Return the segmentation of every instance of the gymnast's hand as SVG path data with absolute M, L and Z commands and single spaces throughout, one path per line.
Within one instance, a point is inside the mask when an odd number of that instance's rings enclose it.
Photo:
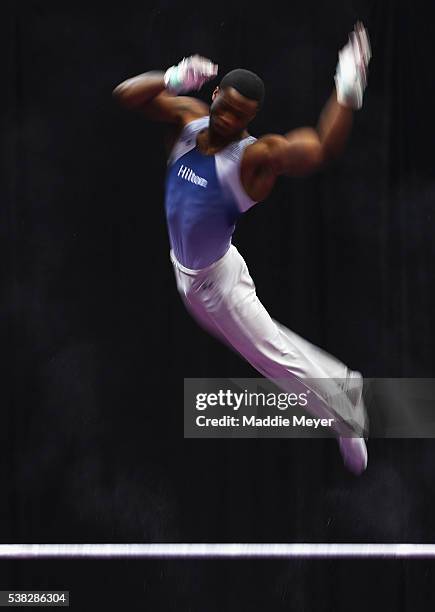
M 193 90 L 199 90 L 203 84 L 217 75 L 218 70 L 218 66 L 208 59 L 198 55 L 194 55 L 183 59 L 176 65 L 172 66 L 166 70 L 164 77 L 164 81 L 167 89 L 171 92 L 176 94 L 183 93 Z
M 357 22 L 354 29 L 350 34 L 348 43 L 339 53 L 339 59 L 335 76 L 335 80 L 337 93 L 337 101 L 343 106 L 356 110 L 362 108 L 363 95 L 367 82 L 368 66 L 371 56 L 371 51 L 369 38 L 366 30 L 364 26 L 361 22 Z

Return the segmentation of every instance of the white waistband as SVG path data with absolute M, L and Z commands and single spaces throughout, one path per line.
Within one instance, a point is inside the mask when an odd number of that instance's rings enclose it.
M 223 256 L 214 262 L 204 268 L 195 270 L 187 268 L 180 263 L 176 258 L 172 250 L 170 252 L 170 257 L 173 265 L 186 274 L 190 275 L 195 276 L 202 273 L 207 272 L 214 268 L 220 264 L 229 256 L 231 252 L 237 251 L 236 247 L 231 243 L 229 248 Z

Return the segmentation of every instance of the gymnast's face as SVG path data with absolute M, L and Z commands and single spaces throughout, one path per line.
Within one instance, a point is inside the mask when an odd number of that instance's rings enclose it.
M 223 138 L 228 139 L 238 136 L 255 116 L 258 110 L 258 102 L 245 97 L 232 87 L 221 89 L 218 86 L 214 91 L 212 97 L 212 104 L 210 108 L 210 129 Z

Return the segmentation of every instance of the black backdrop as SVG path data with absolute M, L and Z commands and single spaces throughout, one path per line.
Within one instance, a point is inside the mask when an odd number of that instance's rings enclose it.
M 1 21 L 2 74 L 2 180 L 0 209 L 2 396 L 0 471 L 4 493 L 0 512 L 0 541 L 7 542 L 432 542 L 434 531 L 433 440 L 369 440 L 369 470 L 358 480 L 345 473 L 335 440 L 183 440 L 183 377 L 256 377 L 256 371 L 199 329 L 184 310 L 176 292 L 169 256 L 162 198 L 165 168 L 162 128 L 116 106 L 111 89 L 124 79 L 150 69 L 163 69 L 190 53 L 201 53 L 219 64 L 221 74 L 239 65 L 259 72 L 266 84 L 265 108 L 252 124 L 251 133 L 284 132 L 301 125 L 313 125 L 332 88 L 338 50 L 358 17 L 364 21 L 371 35 L 374 58 L 363 110 L 355 115 L 355 126 L 344 156 L 315 177 L 299 180 L 280 179 L 272 196 L 241 219 L 233 241 L 247 260 L 259 294 L 272 316 L 368 376 L 432 377 L 435 371 L 434 235 L 435 182 L 433 177 L 433 58 L 435 49 L 431 27 L 435 12 L 429 1 L 270 2 L 254 11 L 248 2 L 191 5 L 174 0 L 150 4 L 128 1 L 111 6 L 29 1 L 3 4 Z M 425 609 L 434 567 L 424 562 L 11 562 L 4 568 L 5 588 L 74 586 L 83 598 L 74 605 L 85 610 L 84 590 L 91 591 L 96 603 L 98 587 L 90 587 L 87 570 L 104 585 L 109 574 L 128 581 L 129 597 L 161 609 L 349 609 L 347 597 L 358 587 L 369 592 L 357 605 L 372 603 L 374 595 L 362 579 L 384 575 L 384 589 L 380 591 L 388 610 Z M 198 94 L 208 102 L 213 86 L 209 84 Z

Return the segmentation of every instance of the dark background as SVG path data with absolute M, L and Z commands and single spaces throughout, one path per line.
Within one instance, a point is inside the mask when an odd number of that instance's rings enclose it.
M 149 3 L 126 1 L 111 6 L 31 0 L 1 5 L 0 42 L 2 65 L 0 253 L 1 285 L 1 387 L 0 470 L 3 498 L 0 508 L 0 542 L 434 542 L 434 440 L 369 440 L 369 470 L 357 480 L 345 472 L 335 440 L 183 440 L 183 377 L 257 377 L 253 369 L 198 328 L 184 310 L 175 289 L 163 209 L 165 162 L 162 128 L 116 106 L 110 92 L 122 80 L 150 69 L 163 69 L 194 52 L 218 62 L 221 76 L 236 66 L 255 70 L 265 79 L 265 107 L 252 125 L 253 136 L 314 124 L 331 91 L 338 52 L 357 18 L 369 28 L 373 50 L 369 86 L 345 153 L 335 164 L 307 180 L 280 179 L 271 197 L 242 218 L 233 240 L 250 268 L 260 298 L 273 317 L 369 377 L 434 377 L 435 368 L 435 272 L 433 147 L 435 94 L 433 72 L 435 7 L 428 1 L 269 2 L 255 10 L 248 2 L 190 4 L 171 0 Z M 167 609 L 198 610 L 249 609 L 340 610 L 377 601 L 369 583 L 381 576 L 380 600 L 390 610 L 425 610 L 434 567 L 426 562 L 126 562 L 17 562 L 8 562 L 2 588 L 73 587 L 84 597 L 73 605 L 85 608 L 84 591 L 98 596 L 89 579 L 91 569 L 97 585 L 124 580 L 132 600 Z M 208 102 L 215 83 L 208 83 L 198 95 Z

